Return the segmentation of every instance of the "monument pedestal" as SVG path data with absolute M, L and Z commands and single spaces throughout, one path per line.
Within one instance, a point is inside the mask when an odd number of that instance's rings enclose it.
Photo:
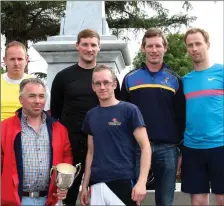
M 45 60 L 48 64 L 47 79 L 47 85 L 50 90 L 52 82 L 57 73 L 63 69 L 74 64 L 78 62 L 78 52 L 75 47 L 76 41 L 76 36 L 58 36 L 56 37 L 49 37 L 46 42 L 40 42 L 32 46 L 40 53 L 40 54 Z M 101 36 L 101 49 L 97 57 L 97 64 L 106 64 L 112 67 L 117 75 L 119 75 L 120 71 L 127 66 L 131 64 L 130 53 L 126 42 L 121 41 L 116 39 L 112 35 L 110 40 L 108 37 L 110 36 Z M 75 39 L 72 41 L 71 39 Z
M 46 41 L 38 42 L 32 46 L 40 53 L 40 55 L 44 58 L 48 64 L 47 79 L 47 85 L 50 90 L 51 88 L 52 82 L 56 74 L 61 70 L 78 62 L 78 52 L 75 47 L 77 36 L 80 31 L 84 29 L 92 29 L 98 32 L 100 36 L 100 51 L 97 57 L 97 64 L 106 64 L 112 67 L 117 75 L 127 66 L 131 65 L 131 59 L 130 50 L 128 49 L 128 45 L 125 41 L 119 40 L 114 36 L 109 34 L 109 29 L 107 23 L 105 19 L 105 15 L 104 2 L 93 1 L 89 2 L 85 1 L 67 1 L 66 6 L 66 14 L 65 18 L 62 18 L 60 31 L 60 35 L 56 36 L 48 37 Z M 86 6 L 88 3 L 88 7 Z

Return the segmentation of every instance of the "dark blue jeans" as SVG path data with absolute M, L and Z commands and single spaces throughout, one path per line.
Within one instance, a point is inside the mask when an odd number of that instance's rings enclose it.
M 151 143 L 152 155 L 152 163 L 151 168 L 154 176 L 155 186 L 155 201 L 157 206 L 169 206 L 173 205 L 174 193 L 175 190 L 176 176 L 178 158 L 178 154 L 179 154 L 177 145 L 173 144 L 167 144 Z M 139 160 L 139 154 L 136 161 L 136 166 L 137 178 L 139 174 L 140 161 Z

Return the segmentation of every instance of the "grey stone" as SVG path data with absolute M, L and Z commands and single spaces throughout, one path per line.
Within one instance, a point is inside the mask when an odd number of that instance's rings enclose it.
M 57 73 L 66 67 L 74 64 L 78 62 L 78 52 L 75 47 L 76 42 L 77 38 L 77 34 L 82 30 L 87 28 L 97 31 L 100 35 L 101 44 L 101 48 L 97 58 L 97 63 L 100 63 L 110 65 L 114 70 L 117 75 L 127 66 L 131 65 L 131 56 L 129 48 L 126 42 L 121 40 L 117 40 L 116 36 L 110 35 L 108 25 L 106 21 L 105 14 L 104 2 L 100 1 L 67 1 L 66 6 L 66 13 L 65 17 L 61 19 L 60 35 L 48 37 L 46 41 L 38 42 L 32 46 L 40 53 L 40 55 L 44 58 L 48 64 L 47 79 L 47 85 L 50 90 L 53 79 Z
M 106 34 L 108 34 L 109 30 L 108 32 L 106 28 L 107 23 L 105 23 L 105 11 L 104 7 L 105 2 L 103 1 L 67 1 L 66 6 L 65 18 L 62 25 L 63 29 L 61 29 L 61 31 L 60 35 L 76 35 L 82 30 L 86 28 L 90 28 L 96 31 L 101 35 Z

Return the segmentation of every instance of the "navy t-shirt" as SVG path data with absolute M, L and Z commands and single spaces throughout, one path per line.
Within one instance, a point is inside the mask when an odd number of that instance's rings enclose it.
M 136 146 L 137 142 L 134 137 L 133 133 L 136 128 L 141 126 L 145 126 L 143 118 L 138 107 L 130 103 L 121 101 L 117 104 L 112 106 L 106 107 L 102 107 L 98 106 L 90 110 L 87 114 L 84 121 L 82 129 L 86 133 L 93 136 L 94 149 L 94 153 L 93 160 L 91 168 L 91 175 L 90 180 L 95 183 L 104 182 L 108 182 L 113 180 L 122 179 L 135 179 L 135 170 Z

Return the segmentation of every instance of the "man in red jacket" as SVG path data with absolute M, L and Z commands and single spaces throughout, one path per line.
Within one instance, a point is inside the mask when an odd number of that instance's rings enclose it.
M 49 116 L 43 110 L 46 99 L 46 90 L 42 80 L 35 78 L 23 80 L 20 84 L 20 94 L 19 98 L 22 108 L 17 111 L 15 116 L 9 118 L 2 121 L 1 138 L 1 184 L 2 188 L 1 199 L 1 205 L 55 205 L 59 199 L 65 199 L 67 192 L 58 189 L 55 185 L 53 180 L 49 176 L 49 172 L 52 166 L 61 163 L 67 163 L 72 164 L 72 157 L 70 144 L 66 128 L 57 121 Z

